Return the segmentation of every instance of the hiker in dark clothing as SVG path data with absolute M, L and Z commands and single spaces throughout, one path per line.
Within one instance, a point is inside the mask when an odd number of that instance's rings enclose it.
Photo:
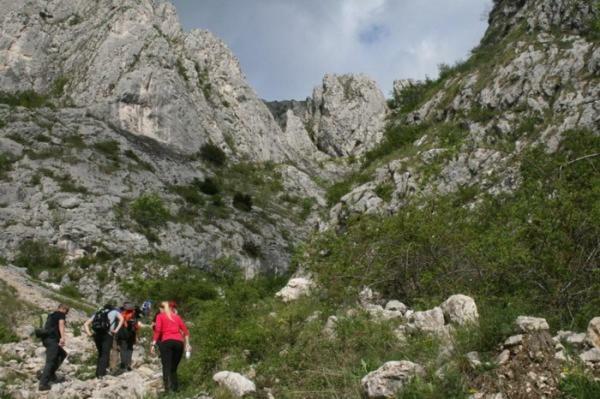
M 119 372 L 131 371 L 132 360 L 134 344 L 136 342 L 138 330 L 141 325 L 139 318 L 142 312 L 130 302 L 125 302 L 121 310 L 121 315 L 123 316 L 124 322 L 123 326 L 117 335 L 117 342 L 120 352 L 121 361 Z
M 46 349 L 46 362 L 40 378 L 39 391 L 45 391 L 50 389 L 50 383 L 57 380 L 56 372 L 67 356 L 67 352 L 63 348 L 65 345 L 65 332 L 66 316 L 69 311 L 69 307 L 61 303 L 55 312 L 51 313 L 48 317 L 44 328 L 46 331 L 46 337 L 42 339 L 43 344 Z
M 107 304 L 84 323 L 84 329 L 89 337 L 93 337 L 98 353 L 98 357 L 96 371 L 96 377 L 99 378 L 106 376 L 110 358 L 110 354 L 113 344 L 114 337 L 119 331 L 123 324 L 123 317 L 117 309 L 111 304 Z

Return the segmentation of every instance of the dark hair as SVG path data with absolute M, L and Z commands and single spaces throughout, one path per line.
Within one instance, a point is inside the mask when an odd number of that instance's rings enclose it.
M 110 303 L 106 303 L 103 307 L 105 309 L 113 309 L 115 308 L 114 304 Z

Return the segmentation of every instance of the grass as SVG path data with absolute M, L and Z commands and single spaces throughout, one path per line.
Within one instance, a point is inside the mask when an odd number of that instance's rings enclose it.
M 6 104 L 12 107 L 22 106 L 20 107 L 30 108 L 51 107 L 52 105 L 48 96 L 41 94 L 35 92 L 31 90 L 13 93 L 0 92 L 0 103 Z
M 14 332 L 13 327 L 18 325 L 17 318 L 16 316 L 23 310 L 22 302 L 18 300 L 18 296 L 13 288 L 8 286 L 5 282 L 0 280 L 0 300 L 3 305 L 0 309 L 0 344 L 15 342 L 17 342 L 18 338 Z
M 36 276 L 43 270 L 60 272 L 63 268 L 64 257 L 65 255 L 63 251 L 45 241 L 39 240 L 26 240 L 19 244 L 14 262 L 15 266 L 26 268 L 29 274 Z
M 120 145 L 118 141 L 112 140 L 107 140 L 94 143 L 93 146 L 96 150 L 104 155 L 108 159 L 115 163 L 119 163 Z
M 0 153 L 0 180 L 2 180 L 6 179 L 8 174 L 12 169 L 12 165 L 14 161 L 13 157 L 9 154 L 5 153 Z

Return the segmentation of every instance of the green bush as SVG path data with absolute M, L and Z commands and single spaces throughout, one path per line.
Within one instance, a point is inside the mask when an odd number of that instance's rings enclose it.
M 199 155 L 201 159 L 214 165 L 218 167 L 224 166 L 226 162 L 226 154 L 222 149 L 212 143 L 208 143 L 201 146 Z
M 130 214 L 132 218 L 137 224 L 143 228 L 159 228 L 165 225 L 170 220 L 171 216 L 162 199 L 157 194 L 144 194 L 131 203 L 130 208 Z
M 260 246 L 254 242 L 252 241 L 245 241 L 242 247 L 245 253 L 254 258 L 259 258 L 262 256 L 262 252 Z
M 49 245 L 48 242 L 39 240 L 26 240 L 21 243 L 18 248 L 14 263 L 16 266 L 26 268 L 30 274 L 37 274 L 38 271 L 49 269 L 59 269 L 63 267 L 64 256 L 64 252 L 56 247 Z
M 364 168 L 390 154 L 396 151 L 411 145 L 424 134 L 428 127 L 425 123 L 420 125 L 392 125 L 387 128 L 385 132 L 383 141 L 376 147 L 365 154 L 363 164 L 363 168 Z
M 238 209 L 246 212 L 250 212 L 252 209 L 253 203 L 251 195 L 239 193 L 235 193 L 233 197 L 233 206 Z
M 195 206 L 200 206 L 204 205 L 204 199 L 200 193 L 197 185 L 191 184 L 192 185 L 171 186 L 170 190 L 175 193 L 182 197 L 188 204 Z
M 7 177 L 7 173 L 11 171 L 12 169 L 12 165 L 14 161 L 11 155 L 4 153 L 0 153 L 0 179 L 4 179 Z
M 60 294 L 74 299 L 81 299 L 82 295 L 76 285 L 72 284 L 67 284 L 63 286 L 62 286 L 59 291 Z
M 54 97 L 59 98 L 63 96 L 65 92 L 64 90 L 69 81 L 69 79 L 65 76 L 59 76 L 59 77 L 55 79 L 53 83 L 51 88 L 50 95 Z
M 119 142 L 112 140 L 106 140 L 104 141 L 97 142 L 93 144 L 93 147 L 108 158 L 110 160 L 118 164 L 119 160 L 120 146 Z
M 219 194 L 220 190 L 220 188 L 216 181 L 210 178 L 206 178 L 202 181 L 195 179 L 193 184 L 198 187 L 199 190 L 205 194 L 210 195 L 214 195 Z
M 31 90 L 23 91 L 24 92 L 10 93 L 0 92 L 0 103 L 3 103 L 13 107 L 20 106 L 27 108 L 31 108 L 50 107 L 49 96 L 39 94 Z

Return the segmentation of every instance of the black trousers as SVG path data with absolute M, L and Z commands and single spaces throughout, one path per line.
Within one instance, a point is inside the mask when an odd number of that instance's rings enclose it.
M 136 338 L 134 333 L 129 333 L 130 336 L 124 337 L 117 337 L 117 343 L 119 347 L 120 353 L 121 362 L 120 367 L 123 369 L 130 368 L 132 363 L 133 349 Z
M 162 366 L 163 370 L 163 379 L 165 391 L 177 391 L 178 389 L 177 368 L 181 360 L 183 354 L 184 346 L 181 341 L 173 340 L 161 341 L 159 345 Z
M 59 344 L 59 340 L 55 338 L 47 338 L 43 340 L 43 344 L 46 349 L 46 360 L 45 364 L 40 380 L 40 385 L 48 385 L 50 381 L 56 377 L 55 373 L 67 356 L 66 352 Z
M 96 333 L 94 336 L 94 340 L 96 347 L 98 351 L 98 355 L 96 371 L 96 377 L 101 377 L 107 375 L 107 369 L 109 365 L 110 357 L 110 353 L 112 348 L 113 340 L 113 336 L 108 333 Z

